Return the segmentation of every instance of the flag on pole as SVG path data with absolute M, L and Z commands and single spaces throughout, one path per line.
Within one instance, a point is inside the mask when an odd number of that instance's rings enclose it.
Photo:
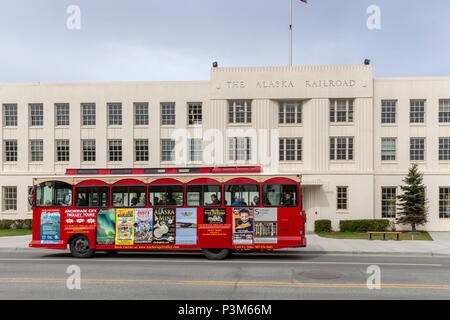
M 305 3 L 307 3 L 307 0 L 299 0 Z

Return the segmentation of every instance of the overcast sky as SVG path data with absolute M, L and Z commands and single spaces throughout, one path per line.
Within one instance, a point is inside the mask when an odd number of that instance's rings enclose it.
M 287 65 L 289 56 L 289 0 L 56 0 L 0 0 L 0 82 L 25 82 L 34 81 L 57 82 L 80 81 L 148 81 L 171 80 L 208 80 L 212 61 L 218 61 L 220 66 L 272 66 Z M 419 76 L 450 76 L 450 0 L 342 0 L 308 0 L 308 4 L 294 0 L 294 65 L 336 65 L 361 64 L 365 58 L 371 58 L 376 77 Z M 370 5 L 377 5 L 381 10 L 381 30 L 368 30 L 366 23 L 369 16 L 366 11 Z M 66 22 L 72 14 L 65 13 L 70 5 L 77 5 L 81 11 L 81 29 L 69 30 Z

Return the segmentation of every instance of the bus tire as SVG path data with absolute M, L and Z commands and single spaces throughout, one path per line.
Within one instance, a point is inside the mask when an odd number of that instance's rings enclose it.
M 72 240 L 70 243 L 70 250 L 73 257 L 80 258 L 89 258 L 93 256 L 95 252 L 95 250 L 91 248 L 89 239 L 86 236 L 82 235 L 76 235 Z
M 216 248 L 218 249 L 212 248 L 214 249 L 202 249 L 202 251 L 205 256 L 208 260 L 222 260 L 228 257 L 231 250 L 229 249 L 223 248 Z

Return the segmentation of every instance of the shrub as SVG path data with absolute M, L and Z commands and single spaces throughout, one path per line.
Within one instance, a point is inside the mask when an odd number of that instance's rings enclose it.
M 1 220 L 0 221 L 0 229 L 32 229 L 32 219 L 21 219 L 13 220 L 3 219 Z
M 389 226 L 389 220 L 385 219 L 374 219 L 370 220 L 340 220 L 340 231 L 343 232 L 362 232 L 360 233 L 371 231 L 377 231 L 379 232 L 386 231 Z
M 316 220 L 315 223 L 315 232 L 331 232 L 332 230 L 331 224 L 331 220 Z

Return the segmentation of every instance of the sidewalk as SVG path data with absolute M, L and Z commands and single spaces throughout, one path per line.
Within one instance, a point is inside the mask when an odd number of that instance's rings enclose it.
M 353 240 L 324 238 L 312 233 L 307 234 L 307 248 L 297 248 L 283 249 L 279 251 L 289 252 L 327 254 L 372 254 L 405 255 L 450 256 L 450 232 L 429 232 L 434 241 L 397 241 L 391 240 L 387 241 L 379 240 Z M 0 237 L 0 250 L 5 251 L 29 249 L 30 250 L 37 250 L 27 246 L 31 240 L 31 235 L 26 236 L 4 237 Z

